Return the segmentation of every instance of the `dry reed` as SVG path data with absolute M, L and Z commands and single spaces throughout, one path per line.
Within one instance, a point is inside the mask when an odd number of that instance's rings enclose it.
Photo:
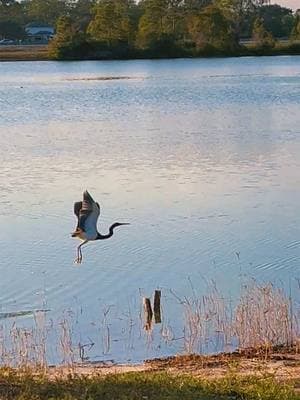
M 282 289 L 274 287 L 271 283 L 261 286 L 257 285 L 255 281 L 250 284 L 245 286 L 239 303 L 235 311 L 235 315 L 234 328 L 237 339 L 239 348 L 247 348 L 261 346 L 288 345 L 293 345 L 298 333 L 294 328 L 297 326 L 297 316 L 293 314 L 292 306 L 291 302 Z

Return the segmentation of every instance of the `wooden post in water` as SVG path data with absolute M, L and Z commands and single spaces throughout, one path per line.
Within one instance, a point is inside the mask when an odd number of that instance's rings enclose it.
M 146 331 L 151 330 L 152 326 L 152 320 L 153 314 L 151 304 L 151 302 L 149 298 L 144 297 L 143 299 L 144 311 L 145 323 L 144 327 Z
M 161 298 L 161 291 L 159 290 L 155 290 L 154 297 L 154 315 L 155 323 L 161 323 L 161 304 L 160 306 Z

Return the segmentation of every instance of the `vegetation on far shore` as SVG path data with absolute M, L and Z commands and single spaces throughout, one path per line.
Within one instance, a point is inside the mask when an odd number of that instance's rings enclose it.
M 251 2 L 241 5 L 239 1 L 233 0 L 218 0 L 202 2 L 191 7 L 185 2 L 178 2 L 170 0 L 144 0 L 137 5 L 126 0 L 100 0 L 93 8 L 90 22 L 83 31 L 78 32 L 75 24 L 71 17 L 66 16 L 58 18 L 56 35 L 49 46 L 49 57 L 56 59 L 116 59 L 149 58 L 204 57 L 267 55 L 292 54 L 300 54 L 300 18 L 298 14 L 286 13 L 281 6 L 259 6 Z M 279 26 L 273 27 L 274 33 L 266 28 L 266 21 L 263 16 L 270 14 L 271 20 L 275 18 L 273 14 L 278 12 L 282 16 L 277 20 Z M 281 33 L 286 35 L 284 40 L 277 40 L 275 35 Z
M 55 26 L 57 32 L 49 45 L 48 58 L 53 59 L 117 59 L 219 56 L 265 55 L 284 54 L 300 54 L 300 13 L 278 5 L 270 5 L 266 0 L 142 0 L 138 2 L 131 0 L 26 0 L 21 1 L 11 0 L 0 0 L 0 38 L 10 38 L 16 40 L 26 40 L 25 24 L 43 24 Z
M 146 51 L 137 51 L 124 54 L 115 53 L 111 50 L 103 51 L 103 47 L 100 52 L 97 43 L 90 43 L 87 45 L 89 50 L 85 55 L 73 53 L 62 58 L 55 58 L 49 53 L 49 49 L 47 45 L 3 46 L 0 50 L 0 61 L 47 61 L 55 59 L 66 60 L 117 60 L 140 59 L 190 58 L 195 57 L 233 57 L 256 56 L 269 56 L 292 55 L 300 55 L 300 44 L 286 43 L 277 42 L 272 49 L 268 49 L 257 47 L 253 43 L 246 45 L 240 47 L 239 51 L 231 52 L 218 51 L 214 49 L 209 48 L 202 50 L 190 52 L 179 50 L 170 54 L 156 54 Z

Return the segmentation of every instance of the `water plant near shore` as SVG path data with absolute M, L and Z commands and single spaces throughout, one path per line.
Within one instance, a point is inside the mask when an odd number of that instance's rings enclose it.
M 80 321 L 71 310 L 65 311 L 57 321 L 49 319 L 46 313 L 39 311 L 34 314 L 33 324 L 28 326 L 29 321 L 16 319 L 11 322 L 3 320 L 0 331 L 0 360 L 2 366 L 15 367 L 45 368 L 51 363 L 73 366 L 83 363 L 96 361 L 94 354 L 102 354 L 102 361 L 108 358 L 117 345 L 119 352 L 125 351 L 134 355 L 136 345 L 144 349 L 143 359 L 148 357 L 145 349 L 151 349 L 152 357 L 175 354 L 179 352 L 185 354 L 203 354 L 240 349 L 263 347 L 266 353 L 273 347 L 279 345 L 295 348 L 299 345 L 299 311 L 293 301 L 283 290 L 270 283 L 261 285 L 253 280 L 242 286 L 240 298 L 236 301 L 224 297 L 213 281 L 210 285 L 206 294 L 199 296 L 191 285 L 192 295 L 181 297 L 172 290 L 166 291 L 163 301 L 171 302 L 177 308 L 176 318 L 171 319 L 168 315 L 168 309 L 163 305 L 162 322 L 155 326 L 146 324 L 141 311 L 131 309 L 127 312 L 116 310 L 112 313 L 113 307 L 104 307 L 97 321 L 93 322 L 94 335 L 83 335 Z

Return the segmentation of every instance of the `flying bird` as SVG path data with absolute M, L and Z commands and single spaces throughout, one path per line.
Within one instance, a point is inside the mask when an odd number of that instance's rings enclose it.
M 72 233 L 72 237 L 79 238 L 82 242 L 77 248 L 77 256 L 74 263 L 82 263 L 82 252 L 81 247 L 90 241 L 109 239 L 114 233 L 114 228 L 123 225 L 129 225 L 129 223 L 122 223 L 116 222 L 111 225 L 109 229 L 109 233 L 105 235 L 100 234 L 97 229 L 97 221 L 100 214 L 100 208 L 99 203 L 95 202 L 87 190 L 83 194 L 83 201 L 77 202 L 74 205 L 74 213 L 78 218 L 76 230 Z

